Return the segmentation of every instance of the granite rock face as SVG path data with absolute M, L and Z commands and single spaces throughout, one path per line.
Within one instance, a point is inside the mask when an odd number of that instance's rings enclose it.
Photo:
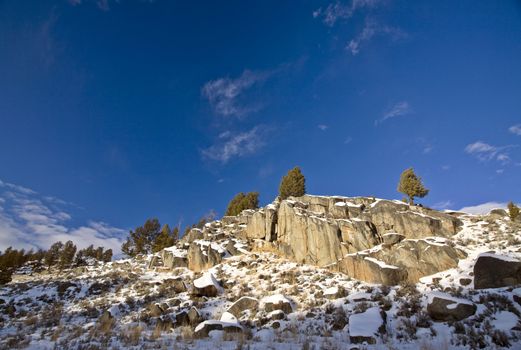
M 238 215 L 209 223 L 200 229 L 193 229 L 179 242 L 178 247 L 185 254 L 161 252 L 164 268 L 187 267 L 197 272 L 205 270 L 220 263 L 226 257 L 244 253 L 252 246 L 278 251 L 284 257 L 297 262 L 326 267 L 346 273 L 355 278 L 377 283 L 396 284 L 405 281 L 417 282 L 420 277 L 457 266 L 458 260 L 465 255 L 454 247 L 447 238 L 457 233 L 462 223 L 456 216 L 417 206 L 411 206 L 402 202 L 363 197 L 332 197 L 305 195 L 297 198 L 292 197 L 281 201 L 277 200 L 265 207 L 255 210 L 245 210 Z

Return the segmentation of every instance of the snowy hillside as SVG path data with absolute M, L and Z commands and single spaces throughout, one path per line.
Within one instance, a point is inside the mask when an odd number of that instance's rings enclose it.
M 343 273 L 291 261 L 274 252 L 269 252 L 238 238 L 234 238 L 234 246 L 239 246 L 242 254 L 226 255 L 215 266 L 195 272 L 185 267 L 164 268 L 150 263 L 158 256 L 149 256 L 59 272 L 17 275 L 13 281 L 0 289 L 0 348 L 63 349 L 161 349 L 245 349 L 416 349 L 521 348 L 521 287 L 515 279 L 510 286 L 498 288 L 481 288 L 474 283 L 488 283 L 485 278 L 478 280 L 475 275 L 476 261 L 480 258 L 500 274 L 521 260 L 521 232 L 519 223 L 513 223 L 505 216 L 495 214 L 484 216 L 461 215 L 463 225 L 451 239 L 452 247 L 467 253 L 455 267 L 420 279 L 416 284 L 405 282 L 395 286 L 389 286 L 356 280 Z M 433 244 L 445 244 L 443 239 L 435 238 Z M 198 244 L 216 245 L 199 239 Z

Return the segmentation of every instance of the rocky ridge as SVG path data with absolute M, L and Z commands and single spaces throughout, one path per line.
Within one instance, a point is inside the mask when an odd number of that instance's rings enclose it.
M 301 197 L 278 201 L 258 210 L 246 210 L 236 217 L 224 217 L 220 220 L 209 223 L 202 229 L 192 229 L 177 246 L 165 249 L 161 254 L 164 268 L 187 267 L 196 272 L 202 271 L 218 264 L 228 257 L 246 252 L 252 249 L 274 251 L 283 257 L 296 262 L 314 265 L 345 273 L 351 277 L 369 282 L 390 285 L 396 285 L 405 282 L 417 282 L 421 277 L 457 266 L 459 259 L 465 257 L 465 253 L 455 247 L 450 239 L 463 225 L 457 214 L 444 213 L 417 206 L 410 206 L 402 202 L 363 197 L 331 197 L 306 195 Z M 161 264 L 158 259 L 157 266 Z

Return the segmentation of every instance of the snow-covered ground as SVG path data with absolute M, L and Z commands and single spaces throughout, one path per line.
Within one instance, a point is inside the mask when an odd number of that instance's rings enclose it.
M 418 349 L 521 348 L 521 306 L 514 300 L 514 296 L 521 296 L 521 290 L 510 287 L 484 290 L 473 290 L 473 266 L 479 254 L 493 254 L 516 260 L 521 260 L 521 233 L 518 226 L 512 225 L 507 218 L 463 216 L 463 229 L 450 239 L 469 256 L 460 261 L 458 267 L 423 278 L 415 285 L 389 287 L 365 283 L 328 270 L 287 261 L 267 252 L 249 252 L 243 255 L 228 257 L 220 264 L 203 273 L 196 274 L 184 267 L 170 271 L 147 270 L 149 256 L 139 260 L 130 259 L 69 271 L 18 276 L 8 285 L 0 288 L 0 348 L 59 349 L 185 348 L 212 349 L 348 349 L 352 347 L 372 349 Z M 475 314 L 459 322 L 433 322 L 425 309 L 434 296 L 443 296 L 457 304 L 476 304 Z M 243 295 L 259 301 L 258 310 L 246 310 L 237 318 L 228 311 L 231 305 Z M 198 339 L 193 335 L 205 326 L 238 325 L 242 332 L 228 332 L 223 329 L 210 331 L 208 337 Z M 212 297 L 196 296 L 191 292 L 196 288 L 216 287 L 217 295 Z M 199 318 L 195 325 L 181 322 L 181 314 L 192 310 Z M 292 312 L 271 311 L 264 307 L 268 304 L 290 304 Z M 355 336 L 365 338 L 366 344 L 352 344 Z

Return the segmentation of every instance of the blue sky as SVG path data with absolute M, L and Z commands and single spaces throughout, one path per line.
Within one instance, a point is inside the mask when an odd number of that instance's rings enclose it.
M 93 242 L 116 248 L 127 230 L 143 223 L 147 217 L 158 217 L 162 223 L 188 225 L 212 210 L 222 215 L 230 198 L 239 191 L 260 191 L 262 205 L 274 200 L 282 174 L 297 164 L 306 175 L 308 193 L 330 195 L 371 195 L 387 198 L 402 198 L 395 190 L 401 170 L 413 166 L 432 192 L 421 201 L 428 206 L 457 209 L 492 202 L 521 201 L 521 40 L 521 4 L 517 1 L 408 1 L 392 0 L 219 2 L 213 1 L 76 0 L 36 1 L 1 0 L 0 13 L 0 250 L 8 246 L 45 246 L 57 239 L 72 238 L 81 245 Z

